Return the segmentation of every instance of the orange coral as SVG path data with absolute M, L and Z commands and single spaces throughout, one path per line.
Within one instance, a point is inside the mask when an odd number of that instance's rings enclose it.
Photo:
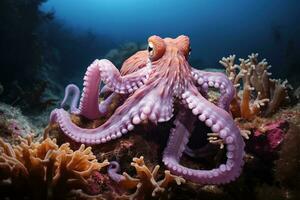
M 7 183 L 13 187 L 23 187 L 29 190 L 27 192 L 31 197 L 36 199 L 51 198 L 55 199 L 64 195 L 73 189 L 86 189 L 87 185 L 86 179 L 89 177 L 93 170 L 99 170 L 103 167 L 109 164 L 107 161 L 100 163 L 97 162 L 96 158 L 91 151 L 91 147 L 86 148 L 83 144 L 78 150 L 74 151 L 70 148 L 68 143 L 58 146 L 55 139 L 48 138 L 41 142 L 33 142 L 32 137 L 27 137 L 26 139 L 20 138 L 20 144 L 13 147 L 9 144 L 0 139 L 0 183 Z M 14 194 L 18 196 L 22 194 Z
M 131 194 L 125 194 L 117 198 L 124 200 L 131 199 L 129 200 L 138 199 L 144 199 L 147 197 L 156 197 L 161 196 L 170 185 L 174 182 L 176 182 L 178 186 L 182 183 L 186 183 L 184 179 L 178 176 L 173 175 L 167 170 L 164 171 L 164 178 L 158 181 L 158 171 L 160 167 L 159 165 L 156 165 L 152 171 L 146 166 L 144 160 L 143 155 L 139 158 L 133 158 L 133 162 L 131 164 L 135 169 L 137 174 L 136 178 L 131 176 L 125 172 L 123 174 L 124 179 L 120 181 L 119 185 L 123 188 L 127 190 L 135 190 L 135 192 Z
M 231 111 L 234 117 L 241 117 L 248 120 L 252 119 L 259 115 L 263 115 L 267 116 L 277 110 L 278 108 L 288 96 L 287 90 L 292 87 L 286 83 L 288 82 L 269 78 L 271 74 L 267 71 L 271 67 L 264 59 L 258 63 L 258 54 L 252 54 L 248 56 L 248 59 L 239 59 L 240 65 L 234 64 L 235 59 L 235 55 L 231 55 L 227 58 L 223 57 L 220 62 L 226 69 L 226 73 L 231 81 L 232 81 L 235 87 L 239 89 L 236 93 L 235 97 L 231 104 Z

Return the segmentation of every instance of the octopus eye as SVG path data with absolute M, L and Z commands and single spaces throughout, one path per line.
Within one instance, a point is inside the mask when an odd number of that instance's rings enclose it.
M 154 48 L 153 47 L 153 43 L 149 42 L 148 47 L 149 48 L 147 48 L 150 56 L 154 55 L 153 54 Z
M 190 57 L 191 53 L 192 49 L 193 48 L 189 47 L 189 52 L 188 54 Z

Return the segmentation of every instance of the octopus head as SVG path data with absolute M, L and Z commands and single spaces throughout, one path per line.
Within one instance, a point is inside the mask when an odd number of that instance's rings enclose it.
M 174 39 L 170 38 L 167 38 L 163 39 L 158 36 L 153 36 L 149 37 L 148 42 L 148 48 L 149 58 L 152 62 L 154 61 L 161 60 L 162 62 L 174 60 L 183 62 L 187 62 L 191 50 L 190 45 L 189 38 L 186 36 L 182 35 Z M 177 63 L 172 63 L 175 64 Z
M 157 36 L 151 36 L 148 40 L 148 57 L 151 62 L 153 69 L 153 73 L 151 77 L 150 76 L 150 81 L 160 80 L 163 84 L 168 86 L 174 92 L 173 94 L 177 97 L 181 96 L 182 92 L 186 90 L 188 86 L 192 83 L 191 72 L 191 68 L 188 62 L 189 57 L 191 50 L 189 39 L 187 36 L 182 35 L 174 39 L 168 38 L 163 39 Z

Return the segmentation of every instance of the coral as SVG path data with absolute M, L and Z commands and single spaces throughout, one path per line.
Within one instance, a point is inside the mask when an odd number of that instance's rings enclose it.
M 240 63 L 239 65 L 235 64 L 235 55 L 231 55 L 227 58 L 223 57 L 219 62 L 226 68 L 226 73 L 229 78 L 233 83 L 238 90 L 231 104 L 231 110 L 234 117 L 241 117 L 248 120 L 253 118 L 258 115 L 267 116 L 271 114 L 277 110 L 282 104 L 285 100 L 289 98 L 288 91 L 291 87 L 288 83 L 287 80 L 283 81 L 279 79 L 270 79 L 271 73 L 268 72 L 268 70 L 271 66 L 266 62 L 266 59 L 261 60 L 263 61 L 258 62 L 258 54 L 252 54 L 248 56 L 248 59 L 239 59 Z
M 276 149 L 282 143 L 284 134 L 284 128 L 287 126 L 288 122 L 284 120 L 278 120 L 267 124 L 263 126 L 265 127 L 260 127 L 260 130 L 256 130 L 254 136 L 258 136 L 258 137 L 263 134 L 267 135 L 267 140 L 268 138 L 269 144 L 271 149 Z
M 100 163 L 97 162 L 96 158 L 91 151 L 91 147 L 86 148 L 83 144 L 78 150 L 74 151 L 70 148 L 68 143 L 58 146 L 55 139 L 48 138 L 41 142 L 34 142 L 32 137 L 29 136 L 25 139 L 20 137 L 20 145 L 12 146 L 0 139 L 0 148 L 1 152 L 0 159 L 0 175 L 1 185 L 5 184 L 13 191 L 22 188 L 21 193 L 8 193 L 7 195 L 19 196 L 18 195 L 24 196 L 28 195 L 34 199 L 45 199 L 51 198 L 55 199 L 64 197 L 70 190 L 77 189 L 87 190 L 88 186 L 88 179 L 94 170 L 98 171 L 105 166 L 109 164 L 107 161 Z
M 269 121 L 254 129 L 253 130 L 254 134 L 253 135 L 249 140 L 247 146 L 248 151 L 254 153 L 260 157 L 266 160 L 273 160 L 278 157 L 278 152 L 284 140 L 284 137 L 289 126 L 289 122 L 283 119 L 278 119 L 280 120 Z
M 132 200 L 133 199 L 148 199 L 152 197 L 158 197 L 164 194 L 169 186 L 174 182 L 178 185 L 185 183 L 185 180 L 179 176 L 173 175 L 167 170 L 164 171 L 164 178 L 160 180 L 157 180 L 159 177 L 158 173 L 160 166 L 156 165 L 153 170 L 150 170 L 145 164 L 143 156 L 139 158 L 133 158 L 133 162 L 131 164 L 135 169 L 138 177 L 133 177 L 125 172 L 121 175 L 112 173 L 109 172 L 111 178 L 114 177 L 113 179 L 118 179 L 117 182 L 120 187 L 128 191 L 133 190 L 135 191 L 131 194 L 123 194 L 117 198 L 123 200 L 128 199 Z M 113 171 L 111 168 L 109 171 Z M 119 179 L 115 177 L 119 177 Z

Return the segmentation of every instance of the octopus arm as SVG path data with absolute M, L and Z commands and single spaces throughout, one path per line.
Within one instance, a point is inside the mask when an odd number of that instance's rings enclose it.
M 199 94 L 196 90 L 192 92 L 186 92 L 182 95 L 183 103 L 187 104 L 188 108 L 192 110 L 193 115 L 197 116 L 199 120 L 203 122 L 212 129 L 213 132 L 218 133 L 220 137 L 226 145 L 227 152 L 226 154 L 227 160 L 225 164 L 220 164 L 217 168 L 209 170 L 199 170 L 193 169 L 183 166 L 179 163 L 181 155 L 184 150 L 189 138 L 191 130 L 190 131 L 191 123 L 190 118 L 185 115 L 179 115 L 174 122 L 175 127 L 171 132 L 168 143 L 163 156 L 163 161 L 173 174 L 182 176 L 188 180 L 203 184 L 222 184 L 227 183 L 235 179 L 240 174 L 243 163 L 244 147 L 244 143 L 237 127 L 228 113 L 208 101 Z
M 74 140 L 78 142 L 90 144 L 95 144 L 104 143 L 109 141 L 120 137 L 125 134 L 129 131 L 133 130 L 134 126 L 140 124 L 144 120 L 149 119 L 154 122 L 161 121 L 167 121 L 172 117 L 173 113 L 172 102 L 172 98 L 165 98 L 167 97 L 156 95 L 160 88 L 153 89 L 149 87 L 144 86 L 138 90 L 124 102 L 104 124 L 94 129 L 90 129 L 82 128 L 78 126 L 71 121 L 69 113 L 63 109 L 57 109 L 53 110 L 50 116 L 50 123 L 58 123 L 62 131 L 69 137 Z
M 112 90 L 115 92 L 123 94 L 127 93 L 131 93 L 136 90 L 143 85 L 144 85 L 147 80 L 148 79 L 151 68 L 151 63 L 149 62 L 146 67 L 140 69 L 132 73 L 122 76 L 121 76 L 119 71 L 109 60 L 103 59 L 101 60 L 97 60 L 94 62 L 99 68 L 101 78 L 106 85 Z
M 118 70 L 110 61 L 104 59 L 102 60 L 96 60 L 88 67 L 84 77 L 83 90 L 80 100 L 79 109 L 79 114 L 89 119 L 97 119 L 104 114 L 99 109 L 99 89 L 101 81 L 107 84 L 107 90 L 118 93 L 130 93 L 142 86 L 147 80 L 150 70 L 151 66 L 150 64 L 143 68 L 137 71 L 127 75 L 121 76 Z
M 77 86 L 73 84 L 69 84 L 65 89 L 65 94 L 64 98 L 61 103 L 61 107 L 65 107 L 67 105 L 67 101 L 71 96 L 70 111 L 73 114 L 79 114 L 80 112 L 81 111 L 77 107 L 80 96 L 80 90 Z
M 50 123 L 58 123 L 62 131 L 69 137 L 77 142 L 88 144 L 96 144 L 105 143 L 111 140 L 121 137 L 121 136 L 134 128 L 129 117 L 125 116 L 114 115 L 105 123 L 97 128 L 91 129 L 82 128 L 73 123 L 68 112 L 62 109 L 56 109 L 51 112 L 50 119 Z
M 192 73 L 195 83 L 200 86 L 202 92 L 207 93 L 209 88 L 210 87 L 217 88 L 220 92 L 220 97 L 218 101 L 218 106 L 226 110 L 227 111 L 229 111 L 229 107 L 235 93 L 235 89 L 232 83 L 225 74 L 218 72 L 207 72 L 200 70 L 199 70 L 192 68 Z

